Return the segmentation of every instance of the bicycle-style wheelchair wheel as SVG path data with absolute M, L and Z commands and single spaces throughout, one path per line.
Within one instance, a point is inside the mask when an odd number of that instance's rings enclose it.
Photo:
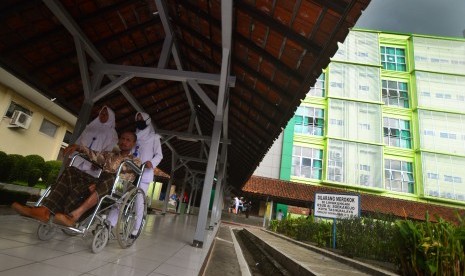
M 37 235 L 40 240 L 45 241 L 52 239 L 56 232 L 56 230 L 54 226 L 49 224 L 39 224 L 37 231 Z
M 109 238 L 109 229 L 106 227 L 102 226 L 98 226 L 94 231 L 94 237 L 92 243 L 92 252 L 94 253 L 98 253 L 102 251 L 105 247 L 108 242 Z
M 132 190 L 132 192 L 126 196 L 120 208 L 117 225 L 116 226 L 116 235 L 118 242 L 122 248 L 126 248 L 132 245 L 138 237 L 142 230 L 145 223 L 147 212 L 147 204 L 145 194 L 143 190 L 139 188 Z M 137 218 L 136 209 L 136 197 L 143 202 L 142 222 L 138 232 L 136 235 L 132 235 L 132 231 L 134 230 Z

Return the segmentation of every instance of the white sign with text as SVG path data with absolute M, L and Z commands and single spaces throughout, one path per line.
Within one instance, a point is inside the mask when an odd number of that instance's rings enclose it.
M 360 197 L 356 195 L 338 194 L 326 193 L 315 193 L 315 197 L 314 216 L 328 218 L 333 218 L 337 219 L 342 218 L 358 217 L 360 214 Z

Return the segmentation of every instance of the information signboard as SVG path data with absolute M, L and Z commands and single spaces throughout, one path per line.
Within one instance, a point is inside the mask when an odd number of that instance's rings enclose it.
M 338 194 L 328 193 L 315 193 L 315 197 L 314 216 L 319 217 L 338 219 L 345 218 L 356 217 L 360 217 L 360 199 L 359 195 Z

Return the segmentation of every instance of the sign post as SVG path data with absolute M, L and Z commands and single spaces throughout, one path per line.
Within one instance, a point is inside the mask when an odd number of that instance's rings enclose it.
M 345 219 L 360 216 L 360 195 L 343 194 L 323 193 L 315 193 L 314 210 L 314 217 L 333 218 L 333 248 L 337 247 L 336 246 L 336 219 Z

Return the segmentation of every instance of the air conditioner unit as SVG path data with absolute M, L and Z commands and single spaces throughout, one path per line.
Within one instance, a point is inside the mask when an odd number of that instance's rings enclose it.
M 31 116 L 21 111 L 17 110 L 15 110 L 11 118 L 9 127 L 19 127 L 24 129 L 28 129 L 31 121 Z

